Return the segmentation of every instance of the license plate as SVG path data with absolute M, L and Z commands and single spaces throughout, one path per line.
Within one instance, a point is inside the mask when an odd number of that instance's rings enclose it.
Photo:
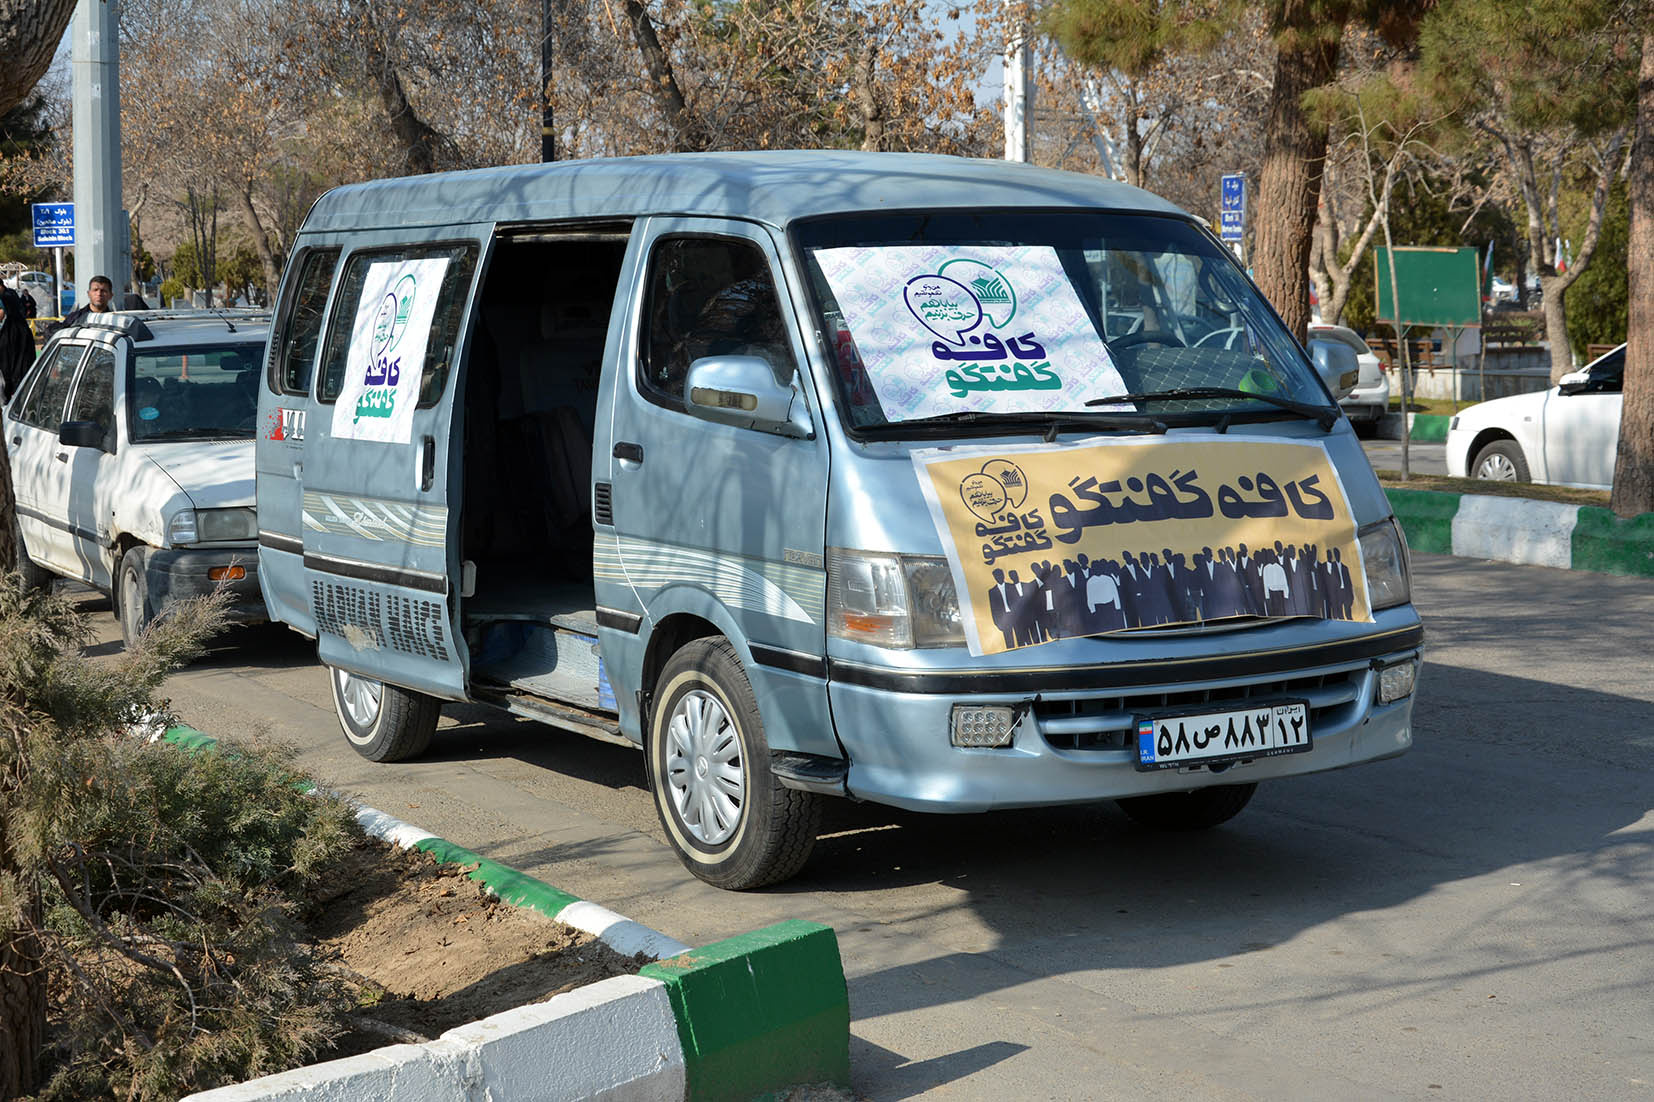
M 1312 744 L 1305 701 L 1273 701 L 1246 708 L 1221 711 L 1146 715 L 1138 717 L 1138 770 L 1147 771 L 1190 765 L 1203 765 L 1310 751 Z

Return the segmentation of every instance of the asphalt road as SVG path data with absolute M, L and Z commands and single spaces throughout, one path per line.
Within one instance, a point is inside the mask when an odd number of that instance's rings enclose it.
M 1447 475 L 1445 445 L 1441 443 L 1410 442 L 1408 450 L 1409 471 L 1414 474 Z M 1379 470 L 1400 471 L 1402 463 L 1402 443 L 1398 440 L 1364 439 L 1362 445 L 1372 466 Z
M 378 766 L 356 757 L 338 732 L 323 675 L 303 640 L 279 628 L 238 629 L 216 653 L 169 683 L 176 708 L 189 723 L 217 736 L 287 739 L 325 784 L 694 945 L 794 916 L 830 923 L 839 936 L 851 993 L 853 1081 L 858 1094 L 880 1100 L 929 1095 L 964 1099 L 1639 1098 L 1654 1096 L 1654 685 L 1648 644 L 1654 589 L 1649 581 L 1418 555 L 1414 591 L 1429 628 L 1429 656 L 1416 715 L 1415 749 L 1395 761 L 1266 785 L 1239 819 L 1205 836 L 1159 836 L 1137 827 L 1111 807 L 931 818 L 836 801 L 814 858 L 797 881 L 763 892 L 730 895 L 702 885 L 684 872 L 662 841 L 635 752 L 473 709 L 453 709 L 423 762 Z M 104 652 L 120 647 L 104 602 L 97 602 Z

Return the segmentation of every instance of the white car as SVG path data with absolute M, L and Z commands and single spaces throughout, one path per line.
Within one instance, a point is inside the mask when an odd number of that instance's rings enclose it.
M 268 327 L 268 312 L 151 312 L 95 314 L 93 322 L 54 333 L 5 411 L 5 432 L 15 495 L 20 568 L 26 585 L 39 586 L 55 575 L 75 579 L 109 594 L 128 644 L 171 602 L 207 593 L 222 582 L 231 590 L 231 620 L 251 622 L 267 618 L 257 579 L 253 445 L 258 381 Z
M 1624 344 L 1564 378 L 1546 391 L 1495 399 L 1465 408 L 1452 418 L 1446 442 L 1446 462 L 1450 476 L 1503 481 L 1527 481 L 1606 490 L 1612 484 L 1621 416 L 1625 349 Z
M 1346 345 L 1355 352 L 1360 374 L 1355 389 L 1340 401 L 1340 406 L 1353 423 L 1374 424 L 1387 413 L 1390 397 L 1390 385 L 1379 360 L 1359 334 L 1345 326 L 1315 323 L 1309 326 L 1308 337 L 1312 339 L 1333 340 Z

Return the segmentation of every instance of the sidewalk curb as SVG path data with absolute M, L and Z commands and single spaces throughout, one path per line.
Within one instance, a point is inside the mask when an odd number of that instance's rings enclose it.
M 1408 435 L 1412 442 L 1433 443 L 1444 443 L 1451 419 L 1450 415 L 1407 413 Z M 1392 412 L 1380 416 L 1374 431 L 1375 438 L 1398 441 L 1403 438 L 1402 413 Z
M 1603 507 L 1562 504 L 1521 498 L 1390 488 L 1385 491 L 1412 550 L 1611 574 L 1654 577 L 1654 513 L 1624 520 Z
M 793 919 L 696 949 L 369 807 L 358 807 L 356 818 L 366 832 L 393 844 L 429 852 L 440 862 L 475 866 L 469 874 L 501 899 L 596 936 L 622 955 L 644 954 L 656 960 L 635 976 L 619 976 L 458 1027 L 423 1045 L 392 1045 L 363 1055 L 317 1064 L 187 1096 L 201 1102 L 276 1102 L 280 1100 L 415 1100 L 470 1097 L 644 1100 L 748 1099 L 803 1085 L 849 1086 L 849 1013 L 847 988 L 835 933 L 826 925 Z M 155 736 L 181 748 L 200 750 L 216 746 L 217 740 L 182 724 Z

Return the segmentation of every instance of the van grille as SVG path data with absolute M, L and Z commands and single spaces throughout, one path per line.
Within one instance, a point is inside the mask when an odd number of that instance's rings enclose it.
M 312 580 L 313 612 L 318 631 L 342 638 L 357 650 L 378 650 L 386 646 L 403 653 L 440 662 L 450 659 L 445 636 L 446 611 L 443 603 L 392 594 L 385 596 L 354 586 Z
M 1319 726 L 1340 726 L 1354 717 L 1344 712 L 1357 706 L 1367 672 L 1365 666 L 1348 671 L 1209 689 L 1043 700 L 1036 702 L 1032 713 L 1045 740 L 1055 749 L 1076 751 L 1125 750 L 1134 747 L 1136 717 L 1145 713 L 1177 709 L 1221 711 L 1245 706 L 1247 701 L 1277 698 L 1296 698 L 1308 700 L 1312 731 Z
M 614 524 L 612 506 L 612 484 L 605 482 L 596 482 L 593 488 L 593 493 L 595 524 L 611 526 Z

